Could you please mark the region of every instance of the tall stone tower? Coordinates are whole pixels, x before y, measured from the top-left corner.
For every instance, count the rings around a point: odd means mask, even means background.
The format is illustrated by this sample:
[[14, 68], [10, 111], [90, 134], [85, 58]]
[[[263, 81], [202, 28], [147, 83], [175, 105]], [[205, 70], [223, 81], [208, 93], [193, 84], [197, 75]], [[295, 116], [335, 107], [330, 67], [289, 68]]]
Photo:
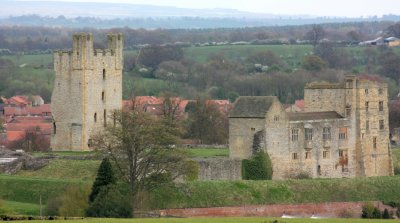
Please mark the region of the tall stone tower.
[[52, 97], [51, 107], [54, 120], [53, 127], [53, 133], [51, 143], [51, 148], [58, 151], [65, 150], [72, 150], [77, 151], [90, 150], [90, 137], [100, 131], [106, 126], [111, 114], [114, 110], [122, 108], [122, 80], [123, 58], [123, 37], [121, 33], [115, 34], [108, 34], [108, 49], [93, 49], [93, 36], [89, 33], [78, 33], [73, 36], [73, 46], [72, 50], [66, 51], [54, 51], [54, 58], [55, 82]]
[[353, 176], [378, 176], [393, 175], [392, 154], [391, 154], [389, 138], [388, 95], [387, 84], [380, 80], [371, 76], [357, 76], [347, 75], [343, 83], [334, 84], [326, 83], [312, 83], [306, 86], [304, 94], [305, 100], [305, 112], [335, 111], [347, 119], [347, 124], [343, 130], [342, 135], [347, 135], [347, 140], [340, 141], [339, 147], [342, 157], [346, 157], [348, 161], [348, 168]]

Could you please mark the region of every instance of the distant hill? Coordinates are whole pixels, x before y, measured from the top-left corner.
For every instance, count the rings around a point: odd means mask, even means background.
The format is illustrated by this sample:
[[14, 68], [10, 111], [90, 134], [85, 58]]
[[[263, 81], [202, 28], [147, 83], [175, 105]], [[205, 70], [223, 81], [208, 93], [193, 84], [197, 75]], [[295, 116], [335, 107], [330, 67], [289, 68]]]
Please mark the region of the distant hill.
[[387, 15], [382, 17], [354, 18], [328, 17], [318, 17], [307, 15], [295, 15], [295, 16], [254, 13], [231, 9], [198, 9], [180, 8], [168, 6], [139, 5], [115, 3], [92, 3], [70, 2], [32, 1], [26, 1], [6, 0], [1, 2], [0, 13], [0, 25], [7, 25], [69, 27], [81, 28], [83, 27], [104, 28], [123, 27], [152, 29], [157, 28], [175, 29], [188, 28], [231, 28], [265, 26], [302, 25], [306, 24], [327, 23], [359, 22], [370, 21], [400, 21], [400, 16], [394, 15]]

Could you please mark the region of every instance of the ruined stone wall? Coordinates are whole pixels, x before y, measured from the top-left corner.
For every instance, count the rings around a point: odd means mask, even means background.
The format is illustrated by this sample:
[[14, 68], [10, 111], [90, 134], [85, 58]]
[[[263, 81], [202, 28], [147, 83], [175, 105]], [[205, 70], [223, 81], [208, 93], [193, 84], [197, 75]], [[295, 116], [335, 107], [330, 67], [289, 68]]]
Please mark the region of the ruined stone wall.
[[52, 98], [52, 112], [54, 120], [54, 132], [52, 139], [51, 146], [53, 150], [89, 150], [90, 137], [103, 129], [106, 121], [109, 121], [110, 114], [116, 109], [121, 109], [122, 105], [122, 67], [123, 59], [122, 55], [123, 45], [123, 39], [122, 34], [108, 34], [108, 44], [109, 48], [104, 50], [93, 50], [93, 35], [86, 33], [80, 33], [73, 36], [73, 47], [72, 51], [56, 51], [54, 54], [55, 83]]
[[242, 166], [242, 162], [240, 159], [218, 158], [210, 158], [206, 159], [195, 159], [199, 165], [199, 171], [198, 180], [242, 180], [241, 170]]
[[280, 102], [276, 101], [271, 107], [266, 117], [266, 131], [265, 129], [266, 148], [265, 152], [267, 152], [272, 162], [273, 174], [272, 179], [281, 179], [285, 178], [284, 173], [288, 167], [287, 165], [289, 160], [290, 160], [290, 156], [287, 156], [288, 152], [289, 143], [287, 131], [288, 127], [288, 118]]
[[343, 88], [322, 88], [315, 87], [311, 88], [304, 88], [304, 99], [305, 103], [304, 112], [308, 112], [335, 111], [344, 116], [345, 112], [345, 92]]
[[232, 159], [246, 159], [252, 156], [252, 148], [254, 136], [257, 132], [265, 130], [265, 119], [261, 118], [229, 118], [229, 149], [230, 155], [228, 156]]

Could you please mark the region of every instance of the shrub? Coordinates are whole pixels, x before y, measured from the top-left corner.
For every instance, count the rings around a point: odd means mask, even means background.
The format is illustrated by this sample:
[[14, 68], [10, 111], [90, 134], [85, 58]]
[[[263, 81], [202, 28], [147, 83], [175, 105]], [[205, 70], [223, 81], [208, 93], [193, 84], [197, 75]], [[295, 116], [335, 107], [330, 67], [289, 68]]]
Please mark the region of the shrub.
[[248, 180], [268, 180], [272, 179], [273, 170], [271, 161], [267, 153], [261, 151], [256, 154], [252, 159], [244, 159], [242, 162], [242, 173], [243, 179]]
[[61, 203], [62, 203], [59, 209], [59, 213], [61, 216], [70, 217], [78, 217], [85, 216], [85, 211], [88, 207], [88, 198], [90, 191], [90, 187], [88, 186], [69, 186], [64, 193], [61, 198]]
[[[362, 210], [362, 218], [376, 219], [380, 219], [382, 218], [382, 214], [380, 210], [378, 208], [374, 207], [372, 203], [367, 203], [363, 205]], [[390, 214], [388, 213], [387, 213], [388, 215]]]
[[96, 198], [90, 205], [86, 211], [86, 215], [90, 217], [104, 217], [125, 218], [129, 218], [133, 216], [132, 209], [132, 205], [130, 201], [130, 196], [126, 196], [125, 193], [121, 193], [121, 192], [117, 185], [109, 185], [101, 189]]
[[385, 208], [383, 213], [382, 216], [383, 219], [390, 219], [391, 217], [389, 213], [388, 209]]
[[50, 216], [58, 216], [59, 214], [59, 208], [61, 207], [62, 203], [61, 197], [56, 197], [48, 200], [46, 207], [44, 211], [45, 215]]
[[365, 218], [372, 218], [373, 216], [374, 207], [372, 203], [367, 203], [363, 205], [362, 210], [362, 216], [360, 217]]

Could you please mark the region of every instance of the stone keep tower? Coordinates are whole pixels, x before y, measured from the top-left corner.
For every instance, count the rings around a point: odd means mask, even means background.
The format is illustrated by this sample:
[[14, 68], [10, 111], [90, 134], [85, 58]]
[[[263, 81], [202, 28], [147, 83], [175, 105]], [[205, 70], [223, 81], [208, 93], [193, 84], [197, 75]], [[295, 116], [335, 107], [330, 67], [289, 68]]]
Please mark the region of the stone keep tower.
[[93, 49], [93, 36], [89, 33], [78, 33], [73, 36], [73, 49], [68, 51], [54, 51], [54, 58], [55, 82], [52, 97], [51, 107], [54, 120], [51, 147], [54, 150], [73, 150], [78, 151], [89, 150], [90, 140], [91, 135], [101, 131], [110, 119], [110, 115], [114, 110], [122, 108], [122, 80], [123, 58], [123, 37], [121, 33], [115, 34], [108, 34], [108, 49]]

